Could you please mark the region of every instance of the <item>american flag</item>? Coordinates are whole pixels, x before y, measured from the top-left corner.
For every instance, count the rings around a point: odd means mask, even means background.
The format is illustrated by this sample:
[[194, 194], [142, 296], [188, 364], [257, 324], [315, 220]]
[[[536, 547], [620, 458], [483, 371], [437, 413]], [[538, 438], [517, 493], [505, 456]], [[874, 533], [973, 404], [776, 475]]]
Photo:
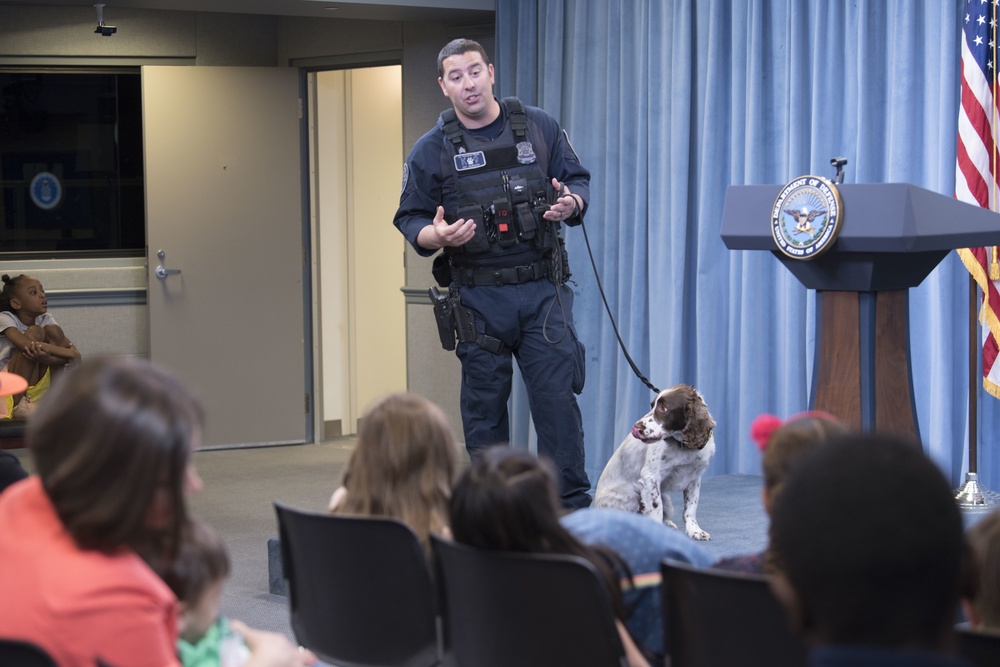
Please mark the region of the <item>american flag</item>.
[[[1000, 128], [1000, 110], [997, 105], [998, 80], [997, 73], [997, 0], [966, 0], [962, 17], [963, 37], [961, 45], [962, 68], [961, 103], [959, 112], [955, 196], [960, 200], [998, 211], [998, 189], [997, 170], [999, 157], [997, 132]], [[979, 317], [982, 327], [983, 353], [983, 386], [994, 397], [1000, 398], [1000, 363], [996, 363], [1000, 336], [1000, 254], [997, 247], [959, 249], [962, 261], [984, 293]]]

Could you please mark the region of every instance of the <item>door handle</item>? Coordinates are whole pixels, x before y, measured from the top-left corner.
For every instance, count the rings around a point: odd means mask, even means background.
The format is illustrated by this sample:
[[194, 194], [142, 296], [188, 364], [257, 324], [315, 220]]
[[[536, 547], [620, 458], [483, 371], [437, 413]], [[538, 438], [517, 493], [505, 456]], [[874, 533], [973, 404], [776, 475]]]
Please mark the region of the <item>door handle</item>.
[[154, 272], [157, 278], [161, 279], [165, 279], [167, 276], [181, 273], [181, 269], [167, 269], [162, 265], [158, 265]]

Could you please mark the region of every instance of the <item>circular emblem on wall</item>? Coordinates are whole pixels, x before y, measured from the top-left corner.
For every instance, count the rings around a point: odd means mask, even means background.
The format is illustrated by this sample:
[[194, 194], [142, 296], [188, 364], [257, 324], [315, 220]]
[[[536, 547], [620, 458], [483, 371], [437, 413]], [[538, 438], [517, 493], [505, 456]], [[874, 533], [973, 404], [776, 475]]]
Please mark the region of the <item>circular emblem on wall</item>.
[[39, 208], [45, 210], [50, 210], [56, 207], [60, 203], [63, 190], [61, 182], [55, 175], [49, 172], [41, 172], [33, 177], [29, 187], [29, 192], [32, 202]]
[[831, 247], [839, 234], [842, 223], [843, 211], [841, 197], [835, 184], [821, 177], [808, 175], [794, 179], [783, 188], [776, 199], [771, 215], [771, 232], [778, 249], [784, 254], [792, 258], [806, 260], [819, 256]]

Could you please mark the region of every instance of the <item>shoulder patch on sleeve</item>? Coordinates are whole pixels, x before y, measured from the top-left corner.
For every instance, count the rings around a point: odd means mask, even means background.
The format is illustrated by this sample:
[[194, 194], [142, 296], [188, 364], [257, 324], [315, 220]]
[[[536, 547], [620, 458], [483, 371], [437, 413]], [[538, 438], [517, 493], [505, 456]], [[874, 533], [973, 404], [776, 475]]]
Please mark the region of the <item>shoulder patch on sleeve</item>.
[[404, 193], [407, 185], [409, 173], [409, 167], [408, 162], [404, 162], [402, 173], [402, 182], [401, 186], [400, 197]]
[[574, 159], [579, 163], [579, 158], [577, 153], [571, 143], [569, 138], [568, 133], [565, 129], [562, 129], [563, 134], [568, 148]]

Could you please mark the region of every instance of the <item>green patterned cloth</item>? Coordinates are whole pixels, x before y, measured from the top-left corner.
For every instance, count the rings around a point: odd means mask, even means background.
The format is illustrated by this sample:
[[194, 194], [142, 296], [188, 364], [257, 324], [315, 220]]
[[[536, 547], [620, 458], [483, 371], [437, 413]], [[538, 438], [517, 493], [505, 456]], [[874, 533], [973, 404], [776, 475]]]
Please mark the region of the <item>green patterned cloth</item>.
[[194, 644], [180, 638], [178, 642], [179, 656], [183, 667], [239, 667], [246, 662], [250, 655], [241, 637], [233, 632], [229, 625], [228, 619], [220, 617], [199, 641]]

